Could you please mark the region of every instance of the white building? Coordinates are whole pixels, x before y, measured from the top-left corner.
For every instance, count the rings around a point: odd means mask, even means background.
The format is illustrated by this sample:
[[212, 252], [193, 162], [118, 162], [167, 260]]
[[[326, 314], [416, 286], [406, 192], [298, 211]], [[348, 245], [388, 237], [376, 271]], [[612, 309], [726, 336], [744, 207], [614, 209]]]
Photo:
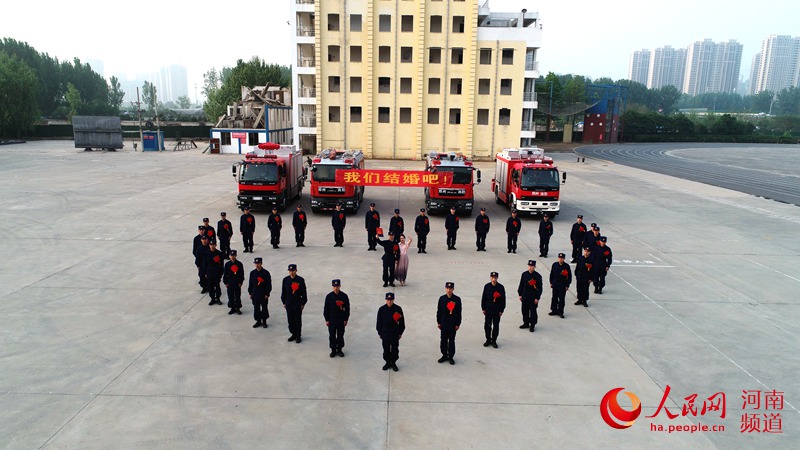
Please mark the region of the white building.
[[647, 49], [641, 49], [643, 50], [634, 51], [631, 55], [629, 62], [628, 79], [635, 82], [645, 85], [648, 83], [649, 74], [649, 70], [651, 66], [651, 52]]
[[734, 40], [717, 44], [709, 39], [691, 44], [687, 49], [686, 66], [682, 92], [691, 95], [697, 95], [712, 92], [735, 92], [738, 82], [742, 51], [742, 46]]
[[648, 72], [647, 87], [651, 89], [659, 89], [664, 86], [671, 85], [676, 87], [679, 91], [683, 91], [683, 83], [686, 65], [686, 56], [687, 52], [685, 48], [672, 48], [671, 45], [654, 49], [650, 62], [650, 66]]
[[763, 41], [758, 66], [750, 70], [758, 75], [754, 78], [752, 93], [764, 91], [778, 92], [785, 88], [792, 86], [797, 86], [800, 79], [800, 38], [781, 35], [771, 35]]

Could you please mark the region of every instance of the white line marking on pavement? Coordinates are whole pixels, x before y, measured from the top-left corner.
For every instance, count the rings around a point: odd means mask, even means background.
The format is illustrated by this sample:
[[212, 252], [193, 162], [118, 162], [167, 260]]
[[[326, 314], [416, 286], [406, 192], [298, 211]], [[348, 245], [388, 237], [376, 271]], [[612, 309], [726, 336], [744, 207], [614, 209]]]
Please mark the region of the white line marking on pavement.
[[[661, 310], [680, 324], [698, 338], [708, 345], [726, 359], [741, 370], [750, 377], [765, 388], [769, 390], [772, 389], [761, 381], [739, 364], [718, 348], [696, 332], [686, 324], [678, 318], [637, 288], [616, 273], [613, 274]], [[800, 415], [800, 411], [787, 401], [784, 401], [789, 407]]]
[[613, 265], [614, 268], [625, 267], [638, 267], [659, 268], [673, 268], [676, 266], [666, 265], [641, 265], [631, 264], [627, 265], [623, 264], [617, 264]]
[[767, 266], [752, 260], [745, 258], [748, 261], [752, 263], [765, 268], [773, 271], [774, 272], [782, 275], [793, 280], [798, 281], [800, 282], [800, 279], [794, 277]]

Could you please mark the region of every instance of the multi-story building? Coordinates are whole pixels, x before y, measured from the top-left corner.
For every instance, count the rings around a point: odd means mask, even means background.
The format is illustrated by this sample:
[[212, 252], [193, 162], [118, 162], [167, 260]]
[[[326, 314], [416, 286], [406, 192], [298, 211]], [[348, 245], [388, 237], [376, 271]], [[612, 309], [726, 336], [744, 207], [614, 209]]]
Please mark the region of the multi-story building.
[[651, 89], [659, 89], [664, 86], [671, 85], [682, 91], [686, 64], [686, 54], [687, 52], [685, 48], [673, 48], [669, 46], [654, 49], [651, 59], [648, 74], [647, 87]]
[[480, 7], [478, 0], [419, 0], [295, 0], [294, 15], [296, 27], [294, 51], [297, 63], [293, 69], [293, 90], [295, 102], [295, 143], [307, 153], [330, 147], [362, 150], [368, 157], [418, 159], [430, 151], [457, 151], [473, 157], [490, 157], [504, 148], [529, 144], [534, 137], [533, 114], [538, 106], [534, 88], [535, 80], [539, 76], [537, 52], [541, 45], [541, 26], [537, 12], [491, 13], [486, 4]]
[[711, 92], [735, 92], [738, 81], [742, 52], [742, 46], [734, 40], [717, 44], [707, 38], [703, 41], [698, 41], [690, 45], [687, 50], [687, 59], [682, 92], [691, 95], [696, 95]]
[[785, 88], [792, 86], [797, 86], [800, 81], [800, 38], [780, 35], [771, 35], [763, 40], [758, 67], [751, 70], [757, 74], [753, 81], [751, 90], [753, 94], [764, 91], [778, 92]]
[[750, 95], [755, 95], [757, 92], [757, 80], [760, 69], [761, 58], [762, 54], [758, 53], [753, 56], [751, 63], [750, 77], [748, 81], [747, 92]]
[[628, 78], [629, 80], [646, 85], [648, 81], [651, 57], [651, 52], [647, 48], [639, 51], [634, 51], [631, 55], [629, 63]]

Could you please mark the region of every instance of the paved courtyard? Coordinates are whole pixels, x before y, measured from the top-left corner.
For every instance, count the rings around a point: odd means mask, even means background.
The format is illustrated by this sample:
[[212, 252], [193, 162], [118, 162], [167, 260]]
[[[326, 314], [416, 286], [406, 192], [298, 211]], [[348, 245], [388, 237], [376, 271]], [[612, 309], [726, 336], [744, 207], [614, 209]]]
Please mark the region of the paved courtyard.
[[[303, 316], [303, 344], [287, 342], [286, 316], [273, 294], [269, 329], [252, 329], [252, 306], [246, 301], [242, 316], [229, 316], [224, 306], [208, 306], [208, 297], [199, 293], [190, 245], [202, 217], [218, 220], [220, 210], [239, 220], [230, 165], [240, 157], [186, 152], [82, 152], [69, 141], [45, 141], [0, 147], [0, 219], [6, 231], [5, 256], [0, 263], [0, 448], [51, 448], [391, 448], [796, 448], [800, 437], [800, 363], [795, 353], [800, 346], [800, 208], [736, 192], [595, 160], [578, 164], [570, 154], [554, 154], [558, 166], [569, 174], [548, 258], [538, 258], [537, 219], [524, 219], [518, 254], [506, 254], [504, 227], [507, 209], [495, 203], [489, 188], [494, 166], [480, 162], [484, 180], [477, 188], [477, 206], [485, 206], [493, 222], [486, 253], [475, 251], [472, 220], [463, 219], [456, 251], [446, 251], [443, 217], [433, 217], [427, 255], [411, 254], [408, 286], [393, 289], [407, 316], [397, 373], [381, 371], [381, 345], [374, 329], [376, 309], [384, 303], [379, 252], [367, 252], [362, 212], [348, 218], [344, 248], [334, 248], [329, 215], [311, 215], [305, 248], [294, 248], [291, 230], [284, 229], [281, 249], [270, 248], [265, 213], [258, 211], [255, 256], [262, 256], [275, 282], [285, 276], [287, 263], [296, 263], [309, 286], [309, 301]], [[547, 316], [550, 294], [545, 290], [535, 334], [517, 328], [522, 319], [514, 291], [530, 257], [546, 279], [557, 252], [569, 250], [568, 232], [577, 213], [600, 225], [616, 258], [602, 296], [591, 295], [588, 309], [575, 305], [575, 285], [567, 295], [566, 319]], [[458, 334], [455, 366], [435, 363], [439, 356], [435, 309], [445, 281], [453, 281], [464, 303], [464, 322]], [[339, 278], [353, 305], [343, 358], [329, 358], [321, 304], [333, 278]], [[499, 349], [485, 348], [479, 293], [493, 270], [512, 295], [500, 326]], [[631, 427], [621, 431], [606, 424], [599, 411], [602, 397], [617, 386], [638, 396], [643, 411]], [[366, 198], [377, 203], [385, 225], [395, 206], [409, 223], [423, 204], [422, 190], [368, 187]], [[367, 161], [371, 168], [422, 168], [422, 162]], [[693, 424], [726, 428], [717, 432], [652, 431]], [[782, 392], [782, 410], [768, 409], [767, 392]], [[726, 395], [725, 412], [710, 409], [719, 391]], [[760, 406], [743, 400], [743, 390], [759, 391]], [[242, 255], [247, 272], [253, 268], [251, 254]], [[231, 246], [242, 250], [239, 235]], [[670, 393], [659, 411], [666, 388]]]

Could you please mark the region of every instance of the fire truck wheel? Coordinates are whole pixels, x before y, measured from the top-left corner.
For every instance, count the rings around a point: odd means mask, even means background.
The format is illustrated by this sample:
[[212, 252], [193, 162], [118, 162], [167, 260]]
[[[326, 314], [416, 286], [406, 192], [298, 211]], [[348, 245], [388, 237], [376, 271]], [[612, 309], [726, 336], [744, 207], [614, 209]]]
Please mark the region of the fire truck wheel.
[[495, 188], [495, 193], [494, 191], [495, 197], [495, 201], [496, 203], [501, 205], [505, 203], [500, 199], [499, 194], [499, 189], [497, 188]]

